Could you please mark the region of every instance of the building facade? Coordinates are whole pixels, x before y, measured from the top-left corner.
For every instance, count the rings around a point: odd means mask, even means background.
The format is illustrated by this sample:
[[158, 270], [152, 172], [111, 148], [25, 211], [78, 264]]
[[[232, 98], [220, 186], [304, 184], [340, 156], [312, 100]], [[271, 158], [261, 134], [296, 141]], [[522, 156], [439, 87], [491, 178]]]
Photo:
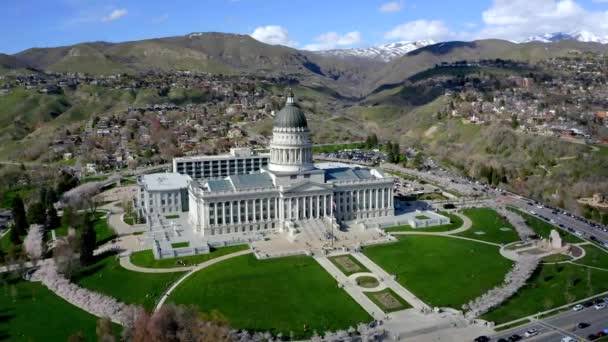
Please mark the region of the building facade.
[[150, 215], [169, 215], [189, 211], [188, 198], [188, 184], [191, 179], [189, 176], [175, 173], [157, 173], [140, 176], [138, 179], [139, 188], [135, 203], [139, 217], [147, 217]]
[[261, 167], [259, 173], [230, 175], [221, 179], [210, 179], [189, 182], [189, 221], [197, 232], [205, 236], [223, 235], [276, 229], [285, 230], [301, 221], [314, 219], [323, 220], [330, 224], [353, 220], [361, 220], [394, 215], [393, 190], [393, 178], [376, 169], [370, 168], [347, 168], [319, 169], [314, 166], [310, 133], [305, 115], [296, 103], [291, 93], [284, 108], [275, 115], [273, 126], [273, 135], [270, 145], [270, 159], [267, 166]]
[[255, 172], [259, 172], [261, 168], [267, 166], [269, 161], [269, 155], [255, 152], [249, 148], [232, 148], [229, 154], [210, 156], [198, 156], [173, 158], [173, 172], [187, 175], [194, 179], [202, 179], [224, 177], [237, 174], [245, 174]]

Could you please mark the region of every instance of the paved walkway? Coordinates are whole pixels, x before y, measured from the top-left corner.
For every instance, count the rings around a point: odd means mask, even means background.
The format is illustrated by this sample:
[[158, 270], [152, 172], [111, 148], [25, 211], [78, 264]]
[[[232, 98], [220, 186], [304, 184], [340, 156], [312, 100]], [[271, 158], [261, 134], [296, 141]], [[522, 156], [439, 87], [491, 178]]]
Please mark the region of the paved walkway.
[[161, 297], [154, 310], [155, 311], [159, 310], [166, 300], [170, 295], [174, 289], [178, 287], [181, 283], [193, 274], [198, 271], [212, 265], [225, 260], [243, 255], [245, 255], [254, 252], [250, 249], [221, 256], [201, 263], [194, 267], [187, 273], [178, 280], [168, 289], [165, 292]]
[[362, 253], [359, 252], [350, 254], [353, 256], [360, 262], [369, 270], [373, 273], [380, 279], [397, 294], [407, 301], [409, 303], [416, 309], [421, 310], [429, 310], [432, 308], [425, 303], [408, 290], [395, 280], [393, 276], [389, 274], [383, 269]]
[[122, 218], [124, 212], [123, 208], [119, 206], [119, 202], [113, 202], [100, 207], [100, 209], [104, 209], [109, 212], [108, 221], [109, 225], [116, 231], [117, 235], [126, 235], [131, 234], [135, 232], [139, 232], [146, 231], [147, 227], [145, 224], [129, 225], [124, 222]]
[[120, 265], [124, 268], [131, 271], [145, 273], [165, 273], [180, 272], [184, 272], [193, 270], [196, 266], [175, 267], [171, 268], [155, 268], [141, 267], [136, 265], [132, 263], [130, 259], [130, 255], [123, 255], [120, 259]]
[[376, 320], [382, 320], [386, 316], [382, 310], [366, 296], [360, 287], [346, 276], [325, 256], [314, 256], [314, 258], [343, 288], [358, 304]]

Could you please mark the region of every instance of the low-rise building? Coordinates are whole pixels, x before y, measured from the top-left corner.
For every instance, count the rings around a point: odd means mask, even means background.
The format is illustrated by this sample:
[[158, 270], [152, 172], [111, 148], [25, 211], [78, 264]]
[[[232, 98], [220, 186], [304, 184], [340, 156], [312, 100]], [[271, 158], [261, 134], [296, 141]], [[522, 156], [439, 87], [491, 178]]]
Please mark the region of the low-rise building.
[[258, 153], [249, 148], [232, 148], [229, 154], [209, 156], [197, 156], [173, 158], [173, 172], [187, 175], [194, 179], [201, 179], [225, 177], [232, 175], [243, 174], [248, 174], [254, 172], [258, 172], [263, 167], [267, 166], [270, 156], [270, 154]]
[[191, 179], [189, 176], [176, 173], [157, 173], [155, 174], [143, 175], [138, 178], [138, 182], [139, 188], [136, 200], [135, 206], [138, 210], [139, 217], [147, 217], [150, 215], [166, 215], [175, 214], [188, 211], [188, 184]]

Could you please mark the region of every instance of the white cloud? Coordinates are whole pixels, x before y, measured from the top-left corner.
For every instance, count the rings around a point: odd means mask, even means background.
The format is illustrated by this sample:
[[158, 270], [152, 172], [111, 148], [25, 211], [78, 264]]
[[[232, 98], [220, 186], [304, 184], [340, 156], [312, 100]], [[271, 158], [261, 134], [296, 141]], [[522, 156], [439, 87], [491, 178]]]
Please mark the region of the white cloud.
[[296, 46], [297, 42], [290, 40], [288, 30], [282, 26], [276, 25], [259, 26], [250, 34], [253, 38], [257, 40], [268, 44], [275, 45]]
[[386, 13], [390, 13], [397, 12], [401, 10], [403, 5], [401, 1], [397, 2], [398, 1], [392, 1], [383, 4], [379, 7], [380, 12]]
[[160, 24], [165, 22], [168, 20], [169, 16], [168, 14], [162, 14], [164, 15], [159, 15], [161, 16], [151, 18], [150, 22], [154, 24]]
[[122, 8], [123, 9], [116, 9], [114, 10], [109, 14], [103, 17], [102, 20], [104, 22], [109, 22], [117, 20], [125, 16], [128, 12], [126, 9]]
[[360, 32], [356, 31], [352, 31], [345, 34], [341, 35], [335, 32], [330, 32], [324, 33], [318, 36], [314, 39], [315, 43], [309, 44], [303, 47], [306, 50], [323, 50], [334, 49], [340, 47], [346, 47], [351, 46], [357, 44], [361, 42], [361, 36]]
[[411, 41], [427, 39], [436, 40], [442, 40], [452, 35], [443, 22], [438, 20], [416, 20], [409, 22], [397, 26], [385, 34], [385, 39], [394, 40], [406, 40]]
[[485, 25], [476, 35], [480, 38], [499, 38], [515, 40], [523, 39], [532, 35], [556, 32], [589, 31], [601, 36], [608, 35], [608, 12], [598, 11], [593, 12], [585, 9], [578, 3], [572, 0], [494, 0], [493, 5], [482, 13], [482, 18]]

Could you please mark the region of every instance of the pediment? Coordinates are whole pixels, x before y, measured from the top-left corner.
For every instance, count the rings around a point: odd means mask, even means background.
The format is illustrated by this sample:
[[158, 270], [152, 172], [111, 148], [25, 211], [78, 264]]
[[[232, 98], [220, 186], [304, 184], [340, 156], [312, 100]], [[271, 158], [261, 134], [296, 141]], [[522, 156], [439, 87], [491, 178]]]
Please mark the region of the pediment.
[[303, 192], [310, 192], [327, 191], [331, 191], [332, 189], [330, 185], [317, 183], [313, 182], [306, 182], [301, 184], [292, 187], [285, 191], [286, 193]]

